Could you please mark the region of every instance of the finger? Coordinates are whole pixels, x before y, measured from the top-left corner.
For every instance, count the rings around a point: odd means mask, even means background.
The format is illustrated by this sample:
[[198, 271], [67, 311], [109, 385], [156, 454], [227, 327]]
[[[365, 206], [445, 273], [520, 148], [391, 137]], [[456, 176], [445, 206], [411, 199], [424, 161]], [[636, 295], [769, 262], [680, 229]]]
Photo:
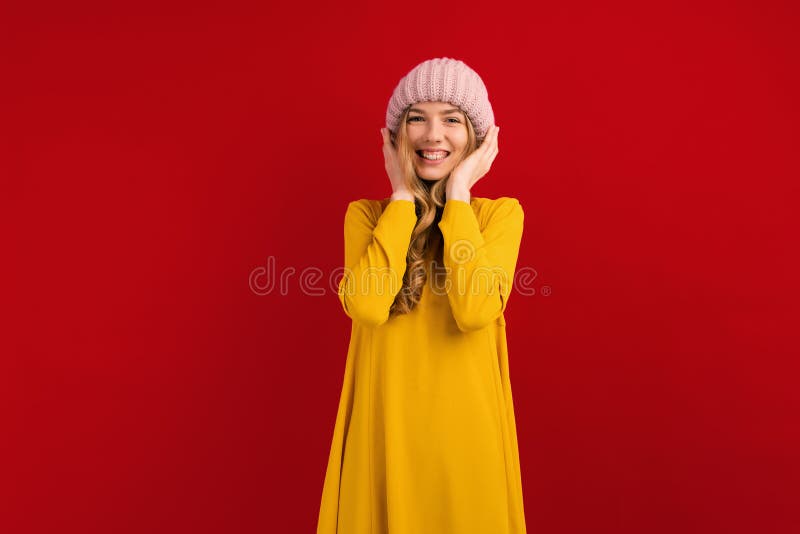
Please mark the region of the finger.
[[494, 142], [496, 138], [496, 126], [492, 124], [487, 132], [483, 142], [480, 148], [484, 149], [484, 152], [488, 152], [490, 147]]
[[492, 133], [488, 133], [484, 142], [484, 144], [486, 147], [481, 157], [485, 160], [493, 158], [495, 154], [498, 149], [496, 130], [493, 130]]
[[384, 142], [385, 145], [390, 146], [392, 145], [391, 133], [389, 129], [384, 127], [385, 128], [381, 128], [381, 131], [383, 136]]
[[489, 153], [491, 154], [491, 157], [493, 160], [499, 150], [498, 137], [498, 132], [499, 128], [495, 128], [493, 136], [490, 145]]
[[491, 150], [488, 155], [488, 159], [489, 163], [493, 162], [499, 152], [499, 148], [497, 144], [495, 143], [494, 142]]
[[490, 128], [487, 132], [479, 149], [483, 151], [481, 152], [485, 152], [488, 150], [488, 146], [491, 142], [492, 136], [492, 127], [490, 127]]

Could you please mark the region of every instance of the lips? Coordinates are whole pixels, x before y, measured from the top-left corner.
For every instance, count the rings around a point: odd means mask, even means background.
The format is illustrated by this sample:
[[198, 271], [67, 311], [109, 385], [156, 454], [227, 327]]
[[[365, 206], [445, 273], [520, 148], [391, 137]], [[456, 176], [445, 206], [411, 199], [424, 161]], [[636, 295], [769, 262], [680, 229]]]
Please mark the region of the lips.
[[[441, 149], [431, 150], [422, 149], [415, 151], [419, 156], [426, 161], [440, 161], [450, 156], [450, 152]], [[438, 156], [445, 155], [441, 159], [435, 160], [430, 160], [423, 157], [425, 155], [429, 155]]]
[[[419, 159], [423, 164], [428, 165], [438, 165], [444, 162], [448, 158], [450, 154], [448, 151], [439, 150], [435, 151], [419, 150], [416, 152]], [[437, 154], [445, 154], [445, 156], [438, 159], [428, 159], [422, 156], [423, 152]]]

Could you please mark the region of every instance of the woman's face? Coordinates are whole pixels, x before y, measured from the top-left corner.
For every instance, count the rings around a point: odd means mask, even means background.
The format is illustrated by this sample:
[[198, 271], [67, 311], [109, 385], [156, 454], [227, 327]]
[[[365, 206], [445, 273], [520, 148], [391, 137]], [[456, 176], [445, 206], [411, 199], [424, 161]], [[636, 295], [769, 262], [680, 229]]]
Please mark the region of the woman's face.
[[[409, 141], [415, 152], [414, 169], [420, 178], [437, 181], [447, 177], [454, 167], [459, 156], [466, 148], [468, 140], [467, 117], [457, 106], [444, 102], [421, 102], [411, 105], [407, 118], [407, 133]], [[438, 158], [444, 155], [444, 159], [426, 159], [423, 154], [430, 154], [430, 157]]]

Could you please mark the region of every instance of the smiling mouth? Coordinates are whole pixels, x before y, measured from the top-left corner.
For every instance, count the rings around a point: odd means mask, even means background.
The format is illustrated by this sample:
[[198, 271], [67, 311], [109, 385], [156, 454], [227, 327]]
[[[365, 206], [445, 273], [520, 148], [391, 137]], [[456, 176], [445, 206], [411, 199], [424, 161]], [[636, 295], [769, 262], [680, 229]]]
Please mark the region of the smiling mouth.
[[[434, 157], [425, 157], [423, 150], [417, 150], [416, 153], [422, 161], [434, 163], [440, 162], [446, 159], [450, 156], [450, 152], [446, 151], [441, 151]], [[443, 153], [445, 155], [440, 155]]]

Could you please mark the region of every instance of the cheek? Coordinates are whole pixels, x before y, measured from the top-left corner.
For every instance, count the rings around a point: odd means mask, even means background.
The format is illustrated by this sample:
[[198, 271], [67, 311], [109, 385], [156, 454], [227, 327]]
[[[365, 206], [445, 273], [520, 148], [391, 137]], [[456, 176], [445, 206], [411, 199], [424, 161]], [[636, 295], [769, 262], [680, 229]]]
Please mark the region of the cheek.
[[463, 156], [465, 149], [465, 147], [461, 146], [463, 147], [458, 147], [454, 152], [449, 159], [451, 159], [451, 162], [457, 161], [459, 159]]
[[457, 151], [462, 151], [466, 149], [468, 142], [468, 136], [466, 132], [464, 132], [463, 135], [459, 135], [457, 139], [454, 139], [454, 146]]

